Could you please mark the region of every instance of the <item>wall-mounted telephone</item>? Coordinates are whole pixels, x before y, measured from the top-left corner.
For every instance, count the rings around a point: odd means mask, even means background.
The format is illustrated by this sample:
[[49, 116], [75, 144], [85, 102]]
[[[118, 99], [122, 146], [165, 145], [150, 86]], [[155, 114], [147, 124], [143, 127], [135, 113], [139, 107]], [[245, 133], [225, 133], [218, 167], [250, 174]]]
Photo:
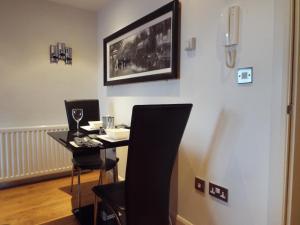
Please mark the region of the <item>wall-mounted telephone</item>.
[[225, 10], [226, 11], [224, 16], [225, 16], [225, 45], [226, 63], [227, 67], [232, 68], [234, 68], [236, 60], [236, 47], [239, 43], [239, 29], [240, 11], [240, 7], [238, 6], [232, 6]]

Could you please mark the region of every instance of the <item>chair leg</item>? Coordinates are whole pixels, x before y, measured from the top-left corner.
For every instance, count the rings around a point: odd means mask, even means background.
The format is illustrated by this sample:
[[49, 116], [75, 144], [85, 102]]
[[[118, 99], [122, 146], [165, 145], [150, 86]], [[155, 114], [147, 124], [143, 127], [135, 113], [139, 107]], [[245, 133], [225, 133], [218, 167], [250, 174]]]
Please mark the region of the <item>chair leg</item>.
[[94, 205], [94, 225], [97, 225], [98, 209], [98, 200], [96, 195], [95, 194]]
[[118, 182], [118, 165], [116, 165], [113, 169], [113, 179], [115, 183]]
[[78, 208], [82, 207], [81, 206], [81, 196], [80, 181], [81, 170], [82, 169], [78, 168], [78, 191], [77, 195], [78, 199]]
[[169, 225], [173, 225], [172, 218], [171, 220], [171, 216], [169, 216]]
[[70, 190], [71, 194], [73, 191], [74, 177], [74, 172], [75, 168], [74, 165], [73, 165], [71, 173], [71, 186]]
[[98, 185], [103, 184], [103, 172], [101, 169], [99, 172]]

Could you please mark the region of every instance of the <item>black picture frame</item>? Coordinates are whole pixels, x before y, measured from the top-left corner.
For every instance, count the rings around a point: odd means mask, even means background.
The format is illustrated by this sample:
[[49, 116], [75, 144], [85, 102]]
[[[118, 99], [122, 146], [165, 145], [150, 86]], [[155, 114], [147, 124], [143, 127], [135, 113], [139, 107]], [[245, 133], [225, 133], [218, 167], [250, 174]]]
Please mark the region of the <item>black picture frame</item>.
[[178, 0], [174, 0], [151, 13], [134, 22], [109, 36], [103, 40], [103, 52], [104, 74], [104, 86], [138, 82], [150, 81], [166, 79], [175, 79], [179, 77], [178, 73], [179, 69], [179, 4]]

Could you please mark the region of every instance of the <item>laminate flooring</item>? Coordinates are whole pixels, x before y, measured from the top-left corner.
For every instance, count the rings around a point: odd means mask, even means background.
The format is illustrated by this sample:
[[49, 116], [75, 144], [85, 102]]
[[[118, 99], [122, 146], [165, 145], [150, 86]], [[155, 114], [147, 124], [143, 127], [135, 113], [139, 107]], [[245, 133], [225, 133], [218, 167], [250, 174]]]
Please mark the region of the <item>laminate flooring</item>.
[[[75, 176], [74, 181], [73, 195], [70, 191], [70, 177], [65, 177], [57, 179], [11, 188], [0, 190], [0, 225], [34, 225], [38, 224], [49, 225], [79, 225], [76, 220], [71, 211], [72, 207], [76, 207], [77, 201], [76, 197], [77, 189], [77, 180]], [[93, 204], [93, 195], [90, 188], [97, 185], [99, 173], [99, 170], [81, 175], [82, 191], [82, 205]]]

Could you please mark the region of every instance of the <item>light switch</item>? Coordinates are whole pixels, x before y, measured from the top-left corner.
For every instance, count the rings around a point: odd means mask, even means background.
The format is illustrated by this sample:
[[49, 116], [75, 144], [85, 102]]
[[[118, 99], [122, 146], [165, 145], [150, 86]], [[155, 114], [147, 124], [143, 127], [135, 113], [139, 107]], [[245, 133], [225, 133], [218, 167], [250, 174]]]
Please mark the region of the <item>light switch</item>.
[[239, 68], [237, 72], [237, 83], [239, 84], [243, 84], [252, 83], [253, 81], [253, 68], [251, 67], [247, 67], [249, 68]]
[[200, 177], [195, 177], [195, 189], [197, 189], [199, 191], [204, 193], [205, 191], [205, 182], [204, 180], [199, 178]]

